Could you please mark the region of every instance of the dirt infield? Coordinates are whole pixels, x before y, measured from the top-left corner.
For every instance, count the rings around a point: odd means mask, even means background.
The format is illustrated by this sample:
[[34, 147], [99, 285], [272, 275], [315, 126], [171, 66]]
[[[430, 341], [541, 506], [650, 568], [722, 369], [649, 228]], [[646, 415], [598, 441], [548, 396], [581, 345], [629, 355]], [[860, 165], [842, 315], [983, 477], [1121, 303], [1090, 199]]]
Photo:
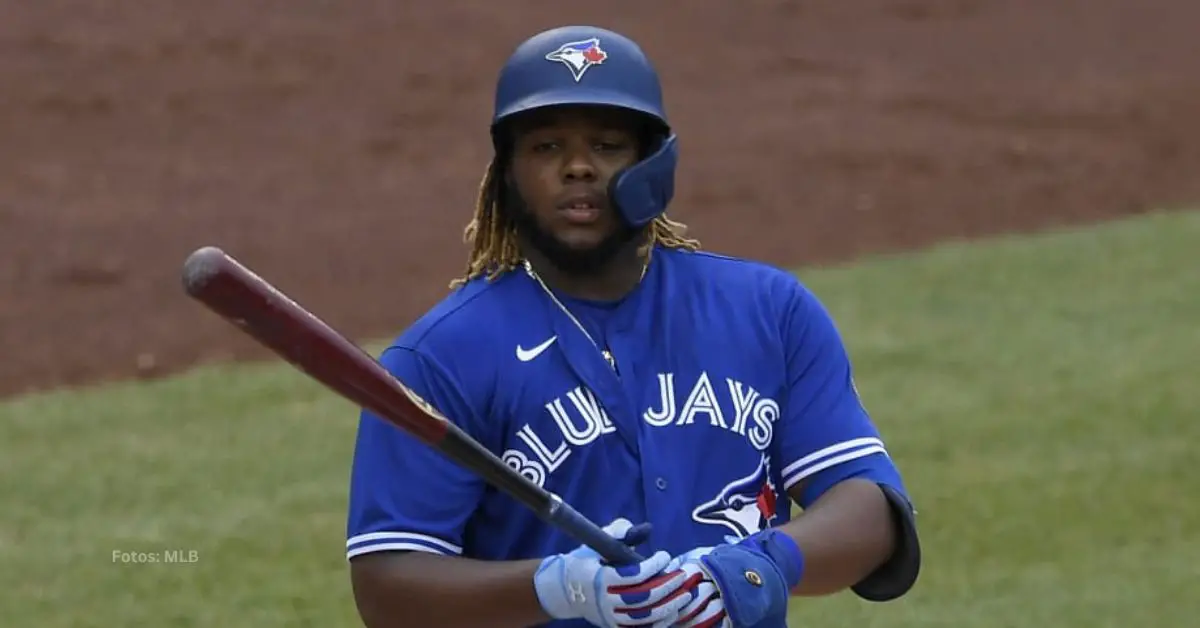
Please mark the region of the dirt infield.
[[785, 263], [810, 263], [964, 237], [1098, 219], [1200, 200], [1200, 48], [1195, 33], [1200, 4], [1191, 0], [862, 0], [845, 3], [689, 0], [687, 7], [623, 1], [579, 6], [525, 0], [337, 3], [314, 0], [110, 2], [1, 0], [0, 49], [0, 393], [170, 372], [199, 361], [263, 356], [251, 343], [182, 295], [178, 276], [183, 257], [200, 245], [217, 243], [251, 264], [339, 328], [358, 335], [392, 335], [437, 298], [465, 260], [460, 239], [489, 150], [486, 129], [494, 74], [515, 43], [537, 30], [564, 22], [600, 23], [639, 38], [661, 69], [683, 153], [675, 217], [689, 223], [708, 248]]

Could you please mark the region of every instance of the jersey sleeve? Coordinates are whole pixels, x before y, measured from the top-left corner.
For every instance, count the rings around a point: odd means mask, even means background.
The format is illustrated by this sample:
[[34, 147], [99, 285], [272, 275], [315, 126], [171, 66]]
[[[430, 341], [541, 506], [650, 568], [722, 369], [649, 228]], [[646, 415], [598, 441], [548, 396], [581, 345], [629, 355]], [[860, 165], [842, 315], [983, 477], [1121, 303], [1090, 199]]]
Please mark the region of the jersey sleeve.
[[783, 330], [789, 388], [778, 435], [784, 486], [789, 492], [797, 483], [804, 482], [799, 506], [806, 508], [832, 486], [851, 477], [860, 477], [891, 486], [903, 494], [904, 489], [900, 475], [888, 455], [884, 441], [862, 404], [853, 379], [851, 364], [840, 334], [827, 310], [811, 292], [797, 282], [785, 316]]
[[[351, 470], [347, 528], [347, 559], [372, 552], [393, 551], [419, 551], [450, 555], [462, 554], [463, 530], [485, 489], [482, 480], [409, 434], [367, 411], [362, 411], [360, 419]], [[460, 385], [433, 361], [410, 349], [392, 346], [380, 357], [382, 365], [471, 436], [480, 424]]]

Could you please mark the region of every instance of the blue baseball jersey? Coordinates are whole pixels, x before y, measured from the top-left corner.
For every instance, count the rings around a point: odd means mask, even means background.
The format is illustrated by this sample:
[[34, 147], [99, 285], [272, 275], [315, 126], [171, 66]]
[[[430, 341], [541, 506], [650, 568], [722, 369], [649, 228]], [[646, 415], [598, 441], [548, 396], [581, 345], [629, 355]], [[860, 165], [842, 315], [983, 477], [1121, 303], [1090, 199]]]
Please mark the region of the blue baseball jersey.
[[[795, 276], [769, 265], [720, 255], [658, 247], [642, 283], [624, 299], [611, 303], [586, 302], [556, 294], [569, 316], [531, 275], [519, 269], [494, 281], [474, 280], [450, 294], [397, 338], [379, 359], [391, 372], [504, 461], [602, 526], [619, 517], [654, 525], [643, 555], [662, 549], [673, 555], [787, 522], [792, 515], [790, 489], [803, 481], [800, 505], [806, 507], [837, 482], [853, 477], [867, 478], [904, 492], [902, 480], [857, 393], [846, 349], [826, 308]], [[353, 461], [349, 499], [347, 557], [390, 550], [411, 550], [490, 560], [527, 559], [569, 551], [579, 544], [436, 451], [370, 413], [362, 413]], [[597, 345], [611, 350], [611, 365]]]

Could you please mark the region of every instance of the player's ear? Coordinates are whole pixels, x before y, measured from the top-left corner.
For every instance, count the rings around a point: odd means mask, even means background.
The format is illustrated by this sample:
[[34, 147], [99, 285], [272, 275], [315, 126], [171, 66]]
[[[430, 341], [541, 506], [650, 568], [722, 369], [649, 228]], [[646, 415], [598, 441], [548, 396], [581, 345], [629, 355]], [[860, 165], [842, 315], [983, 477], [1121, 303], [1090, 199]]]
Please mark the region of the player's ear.
[[498, 166], [499, 170], [495, 180], [496, 190], [496, 199], [506, 217], [511, 217], [510, 211], [524, 203], [511, 168], [502, 166]]
[[517, 189], [514, 175], [511, 168], [506, 166], [500, 162], [496, 162], [495, 168], [497, 168], [496, 179], [498, 198], [503, 203], [509, 203], [512, 192]]

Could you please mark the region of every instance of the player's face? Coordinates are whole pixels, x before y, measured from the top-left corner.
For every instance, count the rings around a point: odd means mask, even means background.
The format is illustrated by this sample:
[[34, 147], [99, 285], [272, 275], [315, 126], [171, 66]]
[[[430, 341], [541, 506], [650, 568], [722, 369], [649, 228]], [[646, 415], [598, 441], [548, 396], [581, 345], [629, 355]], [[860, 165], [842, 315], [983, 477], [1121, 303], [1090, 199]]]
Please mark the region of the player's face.
[[526, 240], [560, 268], [582, 272], [600, 267], [636, 235], [622, 219], [608, 197], [608, 184], [615, 174], [638, 161], [640, 148], [636, 120], [631, 114], [617, 110], [598, 108], [564, 108], [537, 112], [534, 117], [516, 122], [511, 159], [511, 180], [523, 202], [513, 209]]

